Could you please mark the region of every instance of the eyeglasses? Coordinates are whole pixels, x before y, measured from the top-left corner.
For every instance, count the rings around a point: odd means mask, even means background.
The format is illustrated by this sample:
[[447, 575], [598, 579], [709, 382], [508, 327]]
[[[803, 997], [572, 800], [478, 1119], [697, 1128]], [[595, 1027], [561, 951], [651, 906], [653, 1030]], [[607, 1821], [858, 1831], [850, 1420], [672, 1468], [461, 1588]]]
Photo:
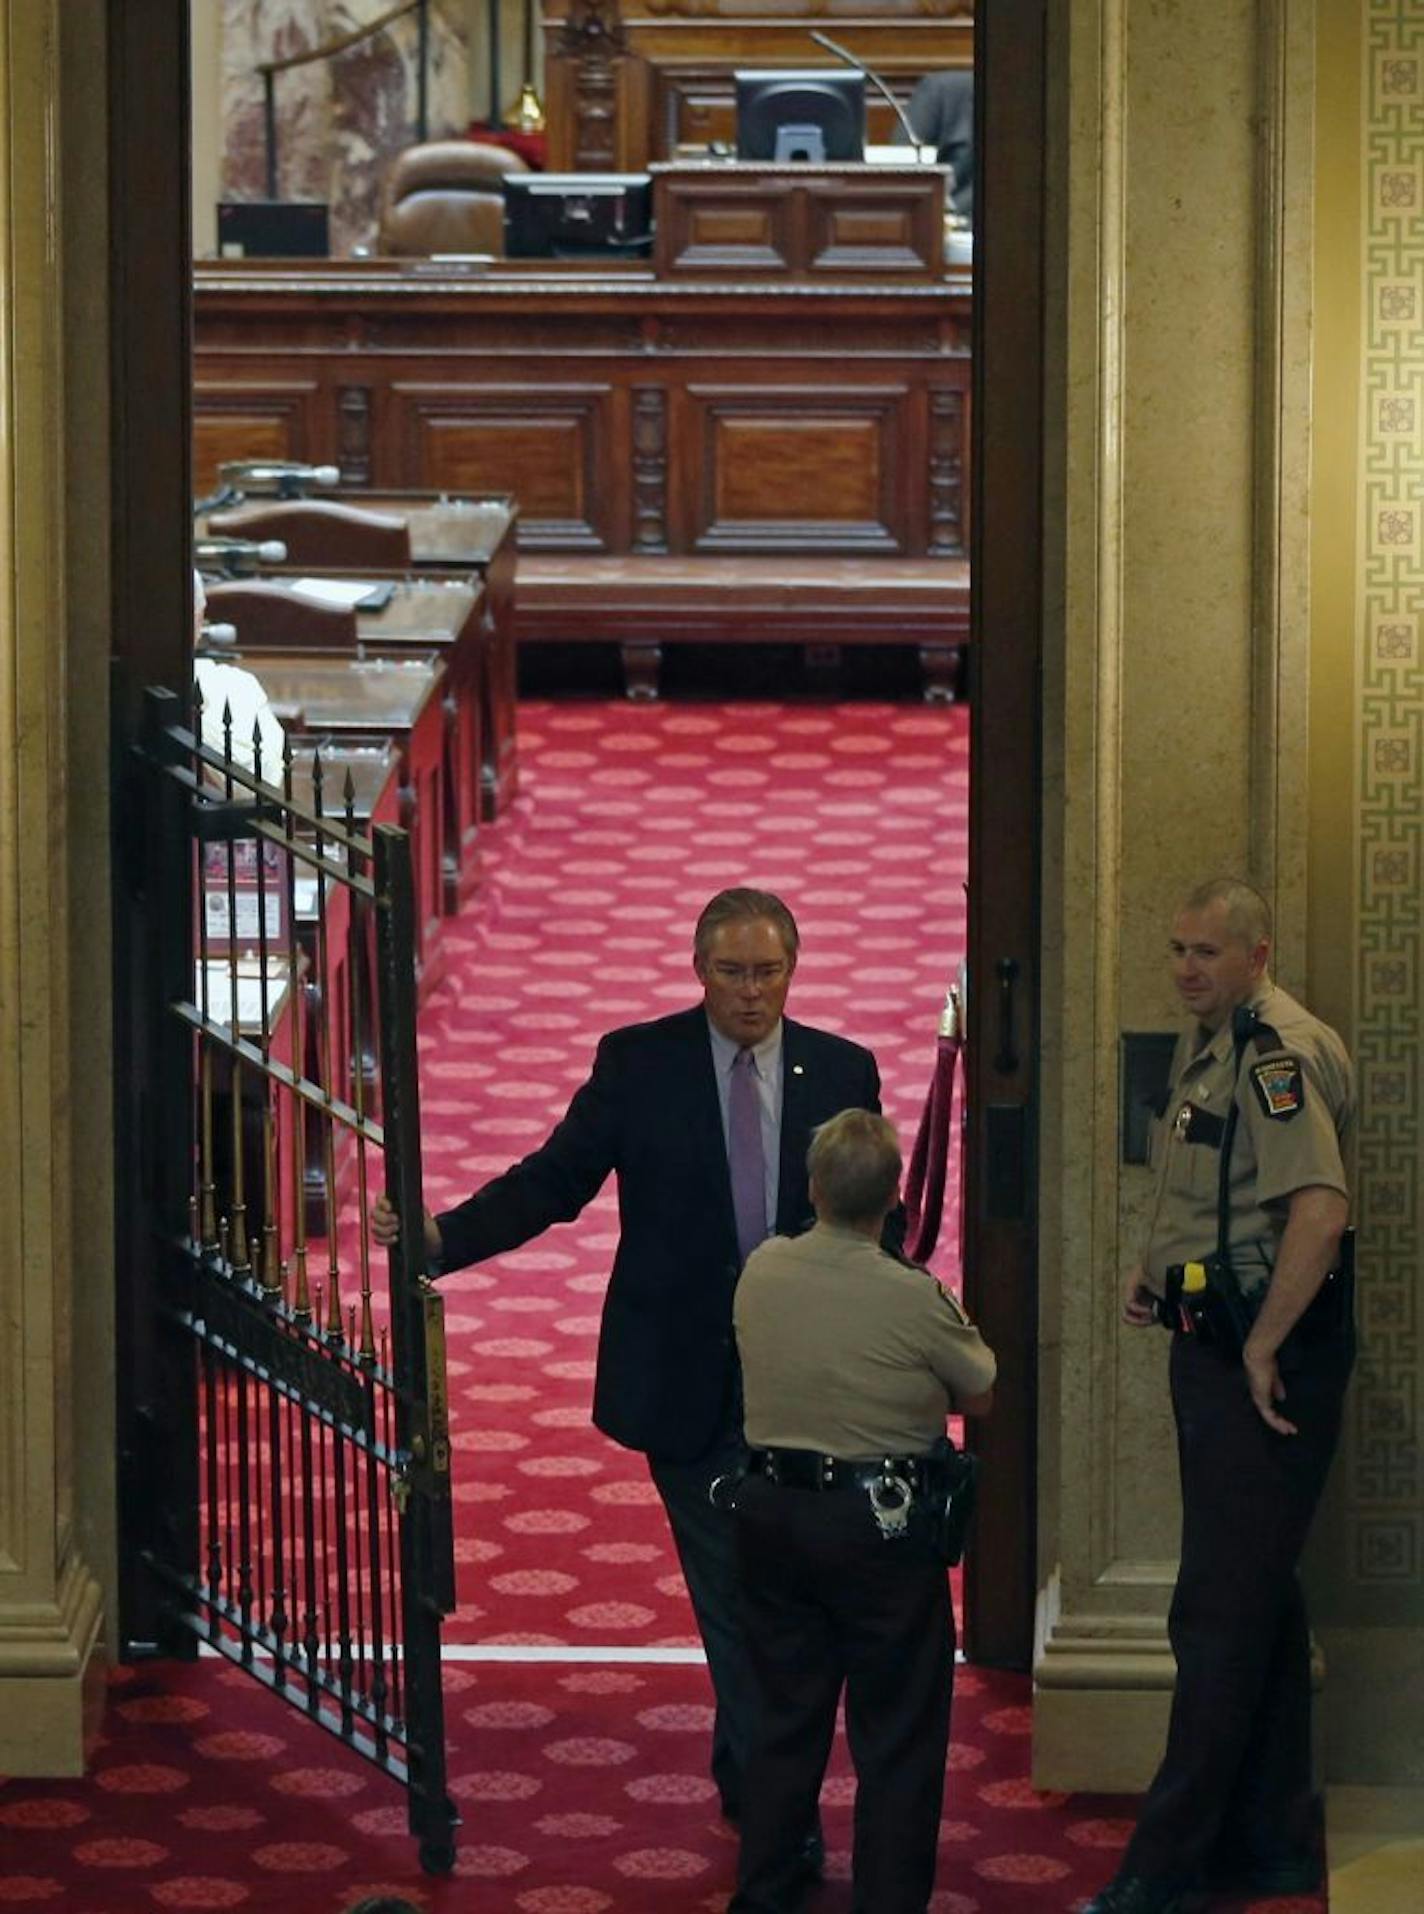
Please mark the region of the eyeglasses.
[[722, 961], [713, 961], [709, 967], [712, 975], [719, 984], [740, 988], [749, 983], [760, 989], [769, 988], [780, 982], [788, 973], [788, 963], [784, 960], [754, 965], [745, 965]]

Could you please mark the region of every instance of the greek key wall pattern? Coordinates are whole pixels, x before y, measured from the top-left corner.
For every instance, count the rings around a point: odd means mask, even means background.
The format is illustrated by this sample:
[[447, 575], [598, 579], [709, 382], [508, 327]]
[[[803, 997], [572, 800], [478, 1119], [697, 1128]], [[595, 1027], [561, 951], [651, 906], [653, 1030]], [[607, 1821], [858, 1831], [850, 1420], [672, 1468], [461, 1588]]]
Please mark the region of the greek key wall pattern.
[[1359, 1198], [1362, 1351], [1346, 1443], [1351, 1569], [1355, 1585], [1401, 1592], [1424, 1573], [1424, 1484], [1420, 1481], [1420, 1159], [1424, 1141], [1424, 1045], [1421, 1041], [1421, 985], [1424, 979], [1424, 768], [1421, 764], [1421, 719], [1424, 715], [1424, 184], [1424, 11], [1415, 0], [1370, 0], [1364, 43], [1364, 356], [1358, 774], [1358, 1057], [1361, 1097]]

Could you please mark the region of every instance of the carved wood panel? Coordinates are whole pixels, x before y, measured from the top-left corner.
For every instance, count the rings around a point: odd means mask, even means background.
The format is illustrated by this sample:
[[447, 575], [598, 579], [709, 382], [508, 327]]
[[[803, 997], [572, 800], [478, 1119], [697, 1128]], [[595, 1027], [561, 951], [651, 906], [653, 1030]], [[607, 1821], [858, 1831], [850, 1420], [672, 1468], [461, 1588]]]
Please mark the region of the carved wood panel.
[[840, 554], [904, 552], [915, 549], [899, 475], [907, 431], [908, 389], [902, 386], [852, 389], [691, 386], [687, 394], [686, 447], [692, 551], [833, 550]]
[[936, 556], [959, 556], [968, 553], [968, 515], [965, 476], [968, 466], [968, 394], [960, 389], [934, 388], [929, 395], [929, 553]]
[[633, 550], [637, 552], [662, 552], [667, 550], [667, 395], [660, 386], [643, 386], [634, 389], [632, 418]]
[[215, 489], [219, 464], [231, 460], [266, 458], [309, 462], [320, 455], [315, 406], [319, 388], [316, 382], [269, 382], [260, 384], [225, 380], [220, 384], [197, 383], [193, 400], [193, 482], [195, 495], [201, 496]]
[[928, 171], [919, 180], [814, 180], [807, 185], [809, 271], [830, 277], [864, 274], [888, 275], [903, 272], [931, 277], [942, 273], [944, 251], [942, 177]]
[[394, 383], [390, 390], [393, 442], [400, 447], [401, 468], [396, 484], [466, 492], [510, 492], [520, 501], [520, 546], [598, 551], [614, 549], [618, 536], [617, 503], [627, 496], [626, 473], [619, 473], [613, 429], [613, 388], [607, 384], [541, 384], [533, 378], [523, 385], [464, 383], [435, 386]]
[[746, 275], [835, 280], [943, 280], [944, 175], [937, 169], [918, 167], [771, 168], [758, 165], [690, 162], [654, 169], [654, 268], [659, 277]]

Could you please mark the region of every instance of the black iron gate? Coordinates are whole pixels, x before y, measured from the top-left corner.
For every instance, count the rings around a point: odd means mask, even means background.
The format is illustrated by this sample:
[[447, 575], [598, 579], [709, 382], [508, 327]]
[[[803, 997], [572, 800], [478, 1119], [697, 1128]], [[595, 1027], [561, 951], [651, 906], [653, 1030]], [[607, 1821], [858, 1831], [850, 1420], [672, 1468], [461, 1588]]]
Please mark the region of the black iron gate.
[[207, 1644], [408, 1787], [410, 1827], [429, 1871], [453, 1865], [455, 1813], [447, 1796], [439, 1621], [455, 1604], [442, 1303], [424, 1273], [418, 1221], [390, 1257], [389, 1282], [376, 1282], [366, 1220], [377, 1189], [387, 1188], [402, 1217], [421, 1217], [410, 851], [404, 832], [356, 828], [350, 780], [333, 807], [320, 757], [263, 764], [261, 731], [237, 739], [228, 710], [205, 746], [201, 702], [191, 732], [172, 693], [150, 691], [137, 789], [141, 827], [130, 857], [145, 906], [152, 1133], [146, 1140], [154, 1251], [126, 1417], [126, 1636], [172, 1654]]

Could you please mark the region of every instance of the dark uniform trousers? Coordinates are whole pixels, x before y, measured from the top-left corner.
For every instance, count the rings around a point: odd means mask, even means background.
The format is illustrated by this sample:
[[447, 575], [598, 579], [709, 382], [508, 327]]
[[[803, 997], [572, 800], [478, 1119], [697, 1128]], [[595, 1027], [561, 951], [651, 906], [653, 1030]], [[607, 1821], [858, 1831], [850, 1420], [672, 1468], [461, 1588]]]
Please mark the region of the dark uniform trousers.
[[1170, 1368], [1183, 1497], [1182, 1558], [1168, 1625], [1178, 1670], [1166, 1750], [1121, 1868], [1123, 1874], [1171, 1878], [1298, 1857], [1312, 1842], [1309, 1631], [1296, 1568], [1336, 1443], [1353, 1351], [1342, 1343], [1287, 1341], [1277, 1358], [1287, 1395], [1281, 1411], [1299, 1430], [1293, 1437], [1269, 1430], [1253, 1406], [1241, 1361], [1189, 1336], [1174, 1336]]
[[798, 1906], [804, 1884], [797, 1841], [814, 1812], [844, 1684], [847, 1737], [858, 1780], [854, 1820], [853, 1903], [856, 1914], [924, 1914], [933, 1884], [948, 1743], [955, 1640], [946, 1569], [917, 1534], [890, 1542], [881, 1537], [864, 1489], [817, 1491], [779, 1486], [753, 1475], [739, 1487], [735, 1517], [745, 1633], [764, 1708], [758, 1745], [748, 1769], [737, 1892], [728, 1914], [781, 1914]]

